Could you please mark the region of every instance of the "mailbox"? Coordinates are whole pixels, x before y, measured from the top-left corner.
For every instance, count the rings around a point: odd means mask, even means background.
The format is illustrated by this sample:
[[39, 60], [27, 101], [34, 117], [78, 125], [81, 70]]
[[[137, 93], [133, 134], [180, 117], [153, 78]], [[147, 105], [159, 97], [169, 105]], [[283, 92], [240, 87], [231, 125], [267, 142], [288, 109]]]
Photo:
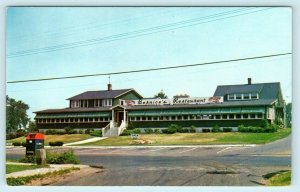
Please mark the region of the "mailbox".
[[29, 155], [34, 155], [36, 154], [36, 150], [39, 149], [43, 149], [44, 147], [44, 134], [40, 133], [29, 133], [26, 137], [26, 156]]

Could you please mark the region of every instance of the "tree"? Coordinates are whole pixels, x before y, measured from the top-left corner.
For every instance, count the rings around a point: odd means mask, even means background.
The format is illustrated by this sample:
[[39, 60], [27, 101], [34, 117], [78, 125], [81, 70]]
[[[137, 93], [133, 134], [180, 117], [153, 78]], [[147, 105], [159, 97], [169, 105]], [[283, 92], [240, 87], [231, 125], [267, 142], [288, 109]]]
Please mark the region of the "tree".
[[292, 103], [288, 103], [285, 108], [286, 118], [286, 125], [287, 127], [291, 127], [292, 115]]
[[167, 96], [163, 91], [162, 89], [158, 94], [154, 95], [154, 99], [155, 98], [167, 99], [168, 97]]
[[7, 96], [6, 97], [6, 129], [7, 133], [16, 132], [18, 129], [25, 128], [29, 121], [29, 119], [27, 113], [26, 113], [29, 108], [29, 106], [21, 100], [17, 101], [14, 99]]
[[30, 121], [28, 127], [28, 132], [34, 132], [38, 131], [37, 127], [36, 126], [35, 121]]

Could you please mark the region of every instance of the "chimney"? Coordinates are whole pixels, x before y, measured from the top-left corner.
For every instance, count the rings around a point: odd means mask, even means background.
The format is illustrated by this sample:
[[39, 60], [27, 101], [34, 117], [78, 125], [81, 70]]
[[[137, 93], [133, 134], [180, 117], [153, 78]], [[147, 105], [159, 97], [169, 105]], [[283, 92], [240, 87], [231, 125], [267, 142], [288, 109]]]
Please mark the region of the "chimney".
[[112, 89], [112, 84], [109, 83], [108, 86], [108, 91], [111, 91]]
[[252, 83], [252, 79], [250, 78], [248, 78], [248, 85], [251, 85]]

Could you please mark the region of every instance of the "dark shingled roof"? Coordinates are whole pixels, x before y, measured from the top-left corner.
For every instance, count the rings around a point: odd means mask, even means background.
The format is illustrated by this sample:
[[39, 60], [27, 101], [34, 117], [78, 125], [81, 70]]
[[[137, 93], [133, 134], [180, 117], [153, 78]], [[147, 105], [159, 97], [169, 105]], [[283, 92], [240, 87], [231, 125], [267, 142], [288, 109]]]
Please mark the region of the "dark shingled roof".
[[133, 90], [134, 92], [134, 89], [118, 89], [120, 90], [115, 90], [107, 91], [109, 90], [93, 91], [88, 91], [77, 95], [69, 98], [66, 100], [73, 100], [90, 99], [107, 99], [116, 98], [116, 97], [124, 94], [128, 92], [129, 91]]
[[112, 107], [100, 107], [98, 108], [70, 108], [54, 109], [49, 109], [38, 111], [33, 112], [35, 113], [56, 113], [73, 112], [90, 112], [111, 111], [110, 108]]
[[[218, 86], [214, 94], [214, 96], [225, 96], [229, 94], [238, 93], [259, 93], [259, 100], [267, 99], [268, 100], [276, 100], [278, 96], [278, 94], [280, 90], [280, 83], [278, 82], [274, 82], [276, 83], [267, 83], [253, 84], [247, 85], [249, 84], [235, 85], [222, 85]], [[237, 102], [239, 101], [235, 101], [233, 102]]]

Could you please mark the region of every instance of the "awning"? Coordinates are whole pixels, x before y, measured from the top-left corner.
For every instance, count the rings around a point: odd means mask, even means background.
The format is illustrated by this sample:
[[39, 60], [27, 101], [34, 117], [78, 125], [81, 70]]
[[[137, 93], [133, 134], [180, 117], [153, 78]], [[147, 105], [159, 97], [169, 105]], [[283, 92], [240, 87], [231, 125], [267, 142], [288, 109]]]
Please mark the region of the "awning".
[[220, 110], [220, 114], [232, 114], [241, 113], [241, 108], [239, 107], [237, 108], [223, 108]]
[[250, 107], [248, 108], [242, 108], [241, 114], [242, 113], [265, 113], [265, 109], [262, 107]]
[[109, 117], [111, 116], [111, 112], [92, 112], [88, 113], [84, 112], [86, 113], [72, 113], [56, 114], [47, 114], [39, 115], [39, 114], [34, 118], [38, 119], [42, 119], [49, 118], [49, 119], [54, 118], [79, 118], [100, 117]]
[[196, 115], [223, 114], [232, 114], [251, 113], [265, 113], [264, 108], [262, 107], [244, 107], [246, 108], [240, 107], [228, 107], [226, 108], [212, 108], [192, 109], [183, 109], [163, 110], [139, 110], [129, 111], [128, 114], [130, 116], [166, 116], [185, 115]]

